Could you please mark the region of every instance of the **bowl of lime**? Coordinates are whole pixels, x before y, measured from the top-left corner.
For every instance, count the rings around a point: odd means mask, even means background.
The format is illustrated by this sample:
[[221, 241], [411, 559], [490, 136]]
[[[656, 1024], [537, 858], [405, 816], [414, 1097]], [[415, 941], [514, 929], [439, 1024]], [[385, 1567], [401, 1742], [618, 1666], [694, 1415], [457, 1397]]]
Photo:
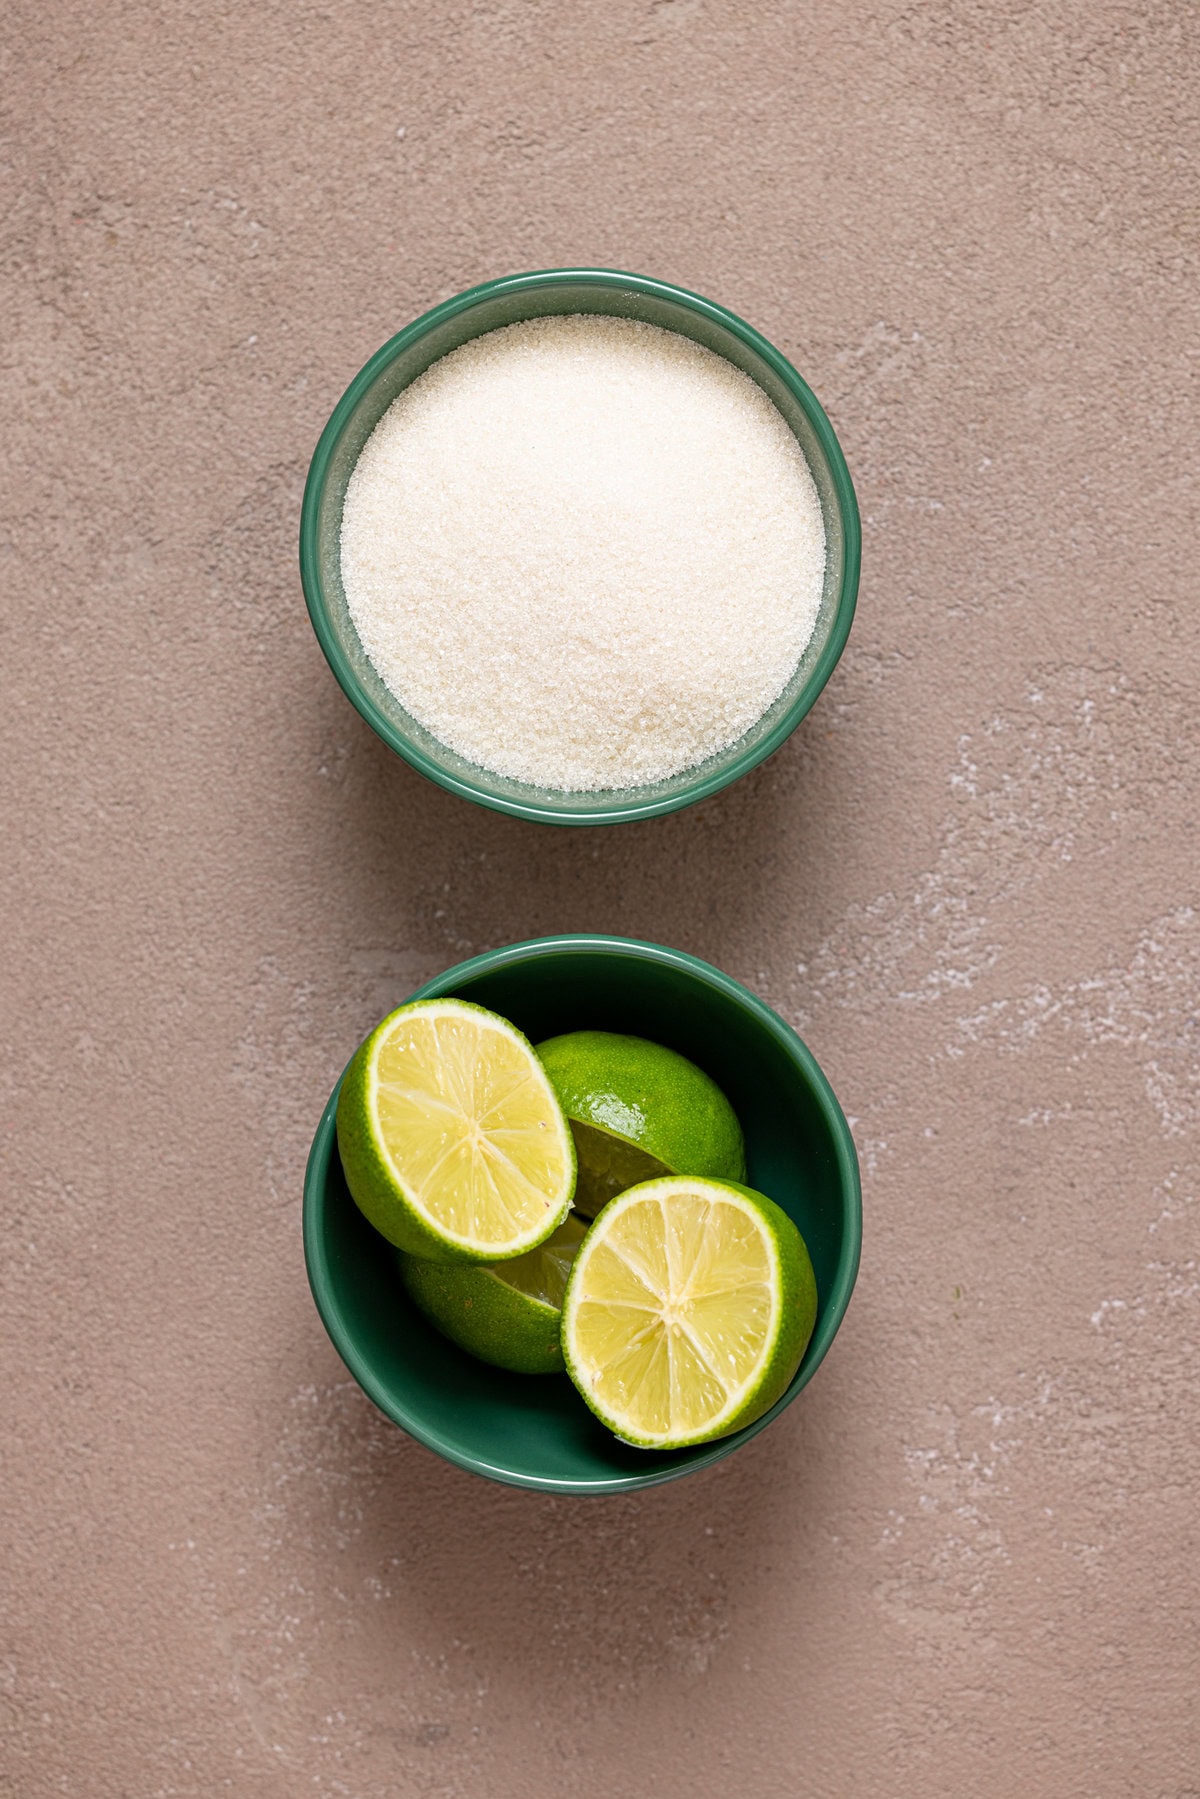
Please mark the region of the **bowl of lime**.
[[780, 1016], [728, 975], [676, 949], [609, 936], [562, 936], [508, 946], [448, 969], [399, 1006], [361, 1045], [332, 1093], [314, 1137], [304, 1188], [304, 1244], [311, 1290], [328, 1333], [352, 1375], [389, 1419], [451, 1463], [501, 1482], [561, 1493], [619, 1492], [671, 1480], [721, 1459], [768, 1425], [805, 1387], [826, 1355], [851, 1299], [861, 1247], [861, 1197], [856, 1153], [844, 1113], [811, 1052]]

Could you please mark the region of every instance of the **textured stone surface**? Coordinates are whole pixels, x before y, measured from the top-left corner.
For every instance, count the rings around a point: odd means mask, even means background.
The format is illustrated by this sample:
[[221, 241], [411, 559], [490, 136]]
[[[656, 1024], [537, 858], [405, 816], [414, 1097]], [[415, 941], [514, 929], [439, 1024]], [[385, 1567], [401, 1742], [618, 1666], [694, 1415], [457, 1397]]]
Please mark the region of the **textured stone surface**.
[[[16, 2], [3, 31], [3, 603], [5, 1380], [0, 1795], [263, 1796], [771, 1794], [1193, 1798], [1197, 1790], [1197, 1065], [1195, 336], [1197, 47], [1192, 9], [1162, 0], [879, 0], [752, 7], [705, 1], [228, 7]], [[342, 1371], [307, 1298], [297, 1203], [307, 1140], [335, 1073], [360, 1033], [422, 977], [488, 944], [569, 928], [605, 928], [686, 946], [755, 986], [810, 1038], [854, 1120], [864, 1165], [867, 1232], [860, 1288], [832, 1356], [801, 1404], [720, 1469], [634, 1500], [571, 1502], [490, 1487], [444, 1465], [381, 1421]], [[377, 743], [341, 697], [308, 630], [293, 548], [306, 458], [348, 376], [395, 328], [441, 297], [490, 274], [579, 260], [656, 272], [723, 299], [783, 346], [828, 404], [859, 485], [865, 576], [853, 641], [821, 703], [774, 762], [693, 813], [614, 832], [551, 832], [480, 812], [423, 783]]]

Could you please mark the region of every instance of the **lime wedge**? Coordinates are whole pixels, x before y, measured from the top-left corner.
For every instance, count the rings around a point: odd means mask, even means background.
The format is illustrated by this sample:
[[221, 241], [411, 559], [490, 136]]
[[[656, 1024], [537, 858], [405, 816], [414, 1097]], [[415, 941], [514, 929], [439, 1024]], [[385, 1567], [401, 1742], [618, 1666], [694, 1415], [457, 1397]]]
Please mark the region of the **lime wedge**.
[[732, 1183], [673, 1176], [635, 1187], [609, 1203], [590, 1229], [575, 1259], [563, 1305], [562, 1342], [567, 1371], [587, 1404], [619, 1438], [641, 1448], [678, 1449], [722, 1437], [758, 1419], [784, 1393], [796, 1372], [815, 1323], [817, 1296], [812, 1266], [802, 1238], [793, 1221], [767, 1197]]
[[560, 1343], [560, 1312], [569, 1272], [586, 1227], [572, 1214], [541, 1246], [495, 1266], [433, 1263], [400, 1253], [401, 1279], [414, 1303], [442, 1334], [479, 1359], [510, 1371], [531, 1374], [561, 1372], [564, 1366]]
[[338, 1145], [349, 1190], [366, 1218], [397, 1247], [430, 1260], [492, 1262], [519, 1255], [546, 1239], [568, 1215], [575, 1179], [575, 1157], [571, 1134], [546, 1075], [527, 1040], [507, 1021], [467, 1001], [441, 999], [410, 1003], [385, 1019], [358, 1050], [343, 1081], [337, 1112]]

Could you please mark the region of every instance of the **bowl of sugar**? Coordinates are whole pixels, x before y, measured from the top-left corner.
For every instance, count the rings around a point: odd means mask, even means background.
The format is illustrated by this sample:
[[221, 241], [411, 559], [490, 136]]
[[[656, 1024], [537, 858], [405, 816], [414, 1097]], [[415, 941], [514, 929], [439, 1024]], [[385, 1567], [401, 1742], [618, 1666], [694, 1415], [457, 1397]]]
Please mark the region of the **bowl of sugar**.
[[302, 507], [300, 558], [304, 593], [318, 642], [347, 697], [380, 737], [417, 770], [451, 792], [498, 810], [549, 824], [615, 824], [677, 810], [721, 789], [777, 750], [815, 702], [841, 654], [854, 616], [861, 535], [853, 487], [836, 435], [812, 391], [790, 363], [756, 330], [718, 304], [666, 283], [617, 271], [566, 268], [498, 279], [455, 296], [406, 327], [369, 359], [336, 406], [312, 459]]

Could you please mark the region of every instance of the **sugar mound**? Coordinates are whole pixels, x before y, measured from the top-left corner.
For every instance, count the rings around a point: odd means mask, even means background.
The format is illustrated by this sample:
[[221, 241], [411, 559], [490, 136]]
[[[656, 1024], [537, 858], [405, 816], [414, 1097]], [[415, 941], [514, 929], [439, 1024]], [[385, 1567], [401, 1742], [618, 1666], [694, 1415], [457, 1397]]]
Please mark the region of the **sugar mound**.
[[673, 331], [605, 316], [556, 316], [497, 329], [442, 358], [398, 397], [365, 445], [347, 488], [341, 535], [341, 568], [350, 614], [371, 662], [400, 703], [436, 737], [484, 769], [544, 787], [582, 792], [655, 783], [736, 743], [783, 691], [811, 636], [821, 600], [826, 548], [818, 495], [805, 458], [780, 413], [757, 385], [721, 357]]

